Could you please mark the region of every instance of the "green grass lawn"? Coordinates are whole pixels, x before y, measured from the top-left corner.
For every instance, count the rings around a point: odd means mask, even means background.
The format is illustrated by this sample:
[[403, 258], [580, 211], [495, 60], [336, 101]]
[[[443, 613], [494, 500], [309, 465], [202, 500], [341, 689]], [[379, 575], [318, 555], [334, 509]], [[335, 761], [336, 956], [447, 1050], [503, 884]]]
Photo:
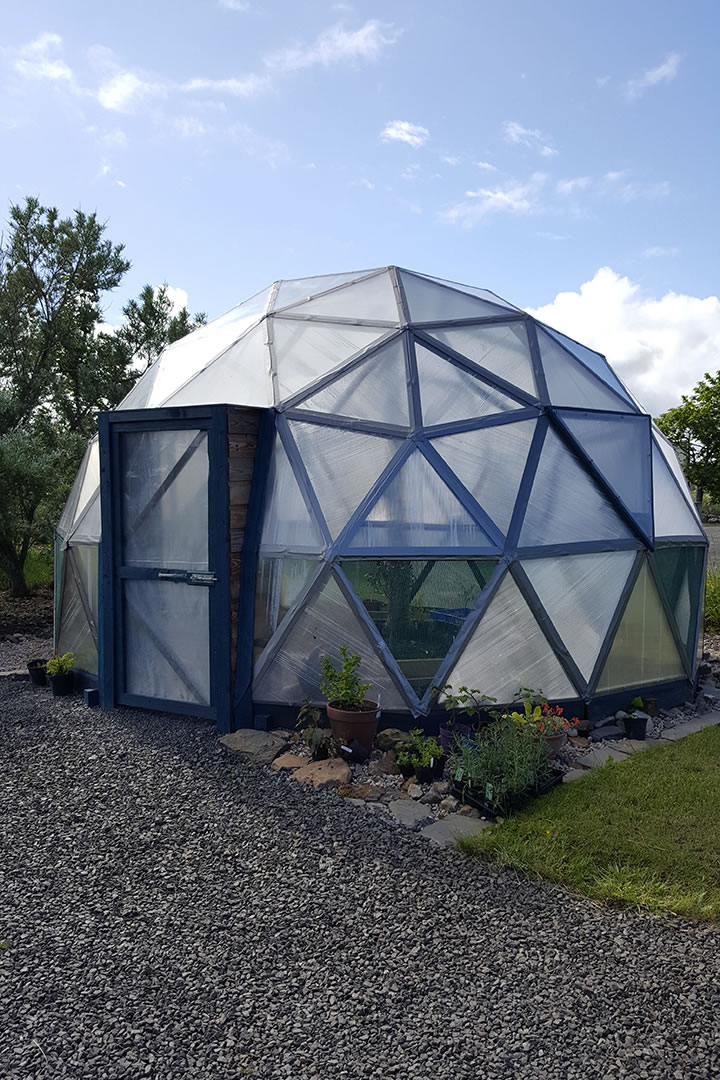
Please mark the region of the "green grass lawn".
[[[52, 584], [54, 571], [53, 562], [53, 551], [50, 545], [31, 548], [28, 554], [25, 564], [26, 583], [31, 587], [40, 584]], [[8, 589], [8, 584], [7, 576], [0, 570], [0, 589]]]
[[478, 836], [458, 841], [463, 851], [538, 875], [595, 899], [645, 908], [659, 914], [675, 914], [702, 919], [720, 921], [720, 727], [713, 727], [660, 747], [652, 747], [619, 763], [611, 762], [576, 781], [561, 786], [520, 814]]

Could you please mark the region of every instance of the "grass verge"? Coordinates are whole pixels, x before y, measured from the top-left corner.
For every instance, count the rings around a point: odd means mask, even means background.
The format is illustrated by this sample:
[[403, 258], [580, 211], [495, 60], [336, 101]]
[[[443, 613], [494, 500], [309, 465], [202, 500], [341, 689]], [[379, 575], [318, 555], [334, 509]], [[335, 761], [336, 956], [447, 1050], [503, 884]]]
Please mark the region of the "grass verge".
[[[28, 587], [52, 584], [54, 571], [53, 562], [53, 551], [50, 545], [31, 548], [27, 556], [25, 564], [25, 577]], [[9, 583], [6, 574], [0, 570], [0, 590], [7, 590]]]
[[619, 763], [611, 762], [574, 782], [560, 786], [522, 813], [476, 837], [459, 840], [461, 850], [543, 877], [594, 899], [648, 909], [654, 913], [720, 921], [720, 831], [717, 818], [720, 801], [720, 727], [713, 727], [660, 747], [652, 747]]
[[720, 631], [720, 567], [714, 566], [708, 566], [706, 580], [704, 615], [704, 623], [706, 631]]

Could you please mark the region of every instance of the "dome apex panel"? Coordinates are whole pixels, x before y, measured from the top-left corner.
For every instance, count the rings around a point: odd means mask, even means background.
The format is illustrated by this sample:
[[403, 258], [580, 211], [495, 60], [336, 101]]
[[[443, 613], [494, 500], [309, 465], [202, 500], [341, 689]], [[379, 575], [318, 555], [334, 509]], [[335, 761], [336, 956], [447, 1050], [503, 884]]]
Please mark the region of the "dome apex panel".
[[439, 284], [431, 279], [419, 276], [409, 271], [398, 270], [403, 289], [410, 323], [429, 323], [507, 315], [507, 309], [473, 295]]
[[387, 322], [398, 325], [401, 318], [398, 308], [394, 286], [389, 273], [385, 271], [333, 290], [322, 295], [286, 309], [288, 315], [311, 315], [369, 322]]
[[317, 295], [377, 273], [377, 270], [363, 270], [347, 273], [281, 280], [276, 283], [277, 289], [270, 309], [275, 312], [292, 305], [298, 304], [308, 300]]

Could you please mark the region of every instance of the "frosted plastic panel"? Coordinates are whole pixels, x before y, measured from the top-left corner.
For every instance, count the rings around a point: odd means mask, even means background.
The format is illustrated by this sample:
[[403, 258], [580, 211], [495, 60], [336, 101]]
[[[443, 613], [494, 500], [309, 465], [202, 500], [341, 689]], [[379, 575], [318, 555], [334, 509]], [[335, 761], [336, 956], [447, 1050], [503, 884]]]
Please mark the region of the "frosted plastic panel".
[[629, 600], [598, 683], [597, 691], [601, 692], [684, 678], [686, 674], [679, 656], [652, 577], [647, 568], [647, 563], [643, 563], [642, 569]]
[[276, 311], [289, 305], [293, 305], [308, 299], [312, 296], [362, 278], [373, 272], [370, 270], [331, 275], [323, 275], [297, 279], [292, 279], [280, 281], [278, 291], [271, 309]]
[[92, 442], [85, 449], [69, 495], [57, 525], [57, 531], [65, 538], [71, 533], [73, 524], [76, 519], [79, 499], [84, 488], [90, 457]]
[[632, 397], [612, 370], [603, 355], [571, 339], [549, 327], [545, 327], [546, 332], [582, 361], [592, 371], [632, 405], [634, 410], [634, 402]]
[[517, 692], [522, 686], [540, 690], [550, 700], [574, 698], [579, 696], [565, 673], [512, 577], [507, 573], [488, 608], [446, 681], [456, 688], [463, 685], [480, 689], [486, 695], [496, 698], [499, 704], [508, 704], [517, 699]]
[[521, 310], [506, 300], [489, 290], [427, 275], [414, 275], [422, 278], [476, 297], [498, 306], [501, 313], [503, 309], [517, 312]]
[[286, 399], [343, 363], [390, 332], [387, 328], [299, 321], [280, 317], [273, 317], [273, 332], [280, 400]]
[[208, 461], [207, 432], [195, 429], [126, 432], [121, 435], [122, 467], [122, 502], [124, 561], [126, 565], [203, 570], [208, 570]]
[[403, 443], [400, 439], [377, 437], [354, 431], [295, 421], [291, 421], [290, 426], [331, 534], [335, 539]]
[[86, 600], [96, 626], [98, 618], [98, 594], [99, 584], [98, 561], [98, 546], [87, 544], [77, 544], [70, 547], [75, 568], [83, 589]]
[[570, 555], [554, 558], [523, 561], [522, 565], [551, 621], [584, 677], [589, 681], [627, 579], [636, 557], [633, 550], [609, 553]]
[[383, 273], [337, 290], [292, 308], [287, 314], [306, 314], [372, 321], [376, 320], [396, 323], [400, 321], [393, 285], [388, 272]]
[[521, 408], [520, 404], [493, 387], [457, 367], [417, 342], [416, 353], [422, 408], [423, 425], [427, 426], [510, 411]]
[[366, 419], [399, 425], [409, 425], [407, 380], [403, 339], [396, 339], [369, 359], [296, 406], [297, 408], [340, 415], [356, 419]]
[[695, 641], [698, 611], [703, 597], [703, 568], [705, 552], [704, 547], [674, 547], [656, 549], [653, 557], [656, 570], [675, 618], [676, 627], [685, 644], [688, 660], [694, 667]]
[[482, 325], [451, 328], [432, 328], [430, 334], [434, 339], [450, 348], [531, 395], [537, 396], [530, 352], [524, 323], [519, 322], [506, 325]]
[[80, 488], [78, 500], [73, 519], [73, 526], [75, 526], [93, 496], [99, 489], [100, 474], [99, 469], [99, 441], [97, 435], [90, 441], [85, 461], [85, 473]]
[[207, 588], [153, 580], [125, 580], [124, 585], [126, 693], [176, 701], [210, 705], [209, 608], [209, 592]]
[[322, 551], [324, 544], [322, 533], [310, 514], [280, 438], [276, 434], [265, 495], [265, 511], [260, 551], [269, 549], [316, 553]]
[[79, 578], [86, 593], [85, 599], [97, 625], [97, 548], [92, 548], [82, 554], [79, 549], [67, 549], [65, 556], [65, 576], [63, 586], [61, 612], [57, 646], [59, 653], [73, 652], [75, 667], [92, 674], [97, 674], [97, 646], [80, 593], [77, 578]]
[[63, 576], [65, 559], [65, 540], [56, 532], [54, 539], [54, 576], [53, 581], [54, 603], [53, 612], [54, 616], [53, 627], [54, 650], [57, 652], [58, 638], [62, 605], [62, 595], [64, 584]]
[[693, 513], [697, 518], [697, 512], [692, 493], [686, 480], [677, 454], [673, 446], [667, 438], [653, 424], [654, 440], [676, 479]]
[[545, 375], [550, 403], [556, 405], [625, 412], [630, 411], [628, 401], [614, 393], [603, 381], [596, 377], [561, 347], [556, 340], [538, 326], [537, 333], [543, 368]]
[[261, 407], [270, 407], [274, 404], [269, 349], [267, 343], [267, 324], [264, 320], [260, 325], [253, 329], [223, 352], [180, 388], [164, 398], [163, 405], [220, 404], [225, 403]]
[[562, 419], [585, 452], [603, 475], [648, 537], [652, 537], [652, 501], [650, 421], [648, 417], [618, 415], [611, 417], [591, 413], [573, 414], [562, 412]]
[[450, 321], [454, 319], [479, 318], [498, 315], [502, 309], [464, 292], [440, 285], [428, 278], [420, 277], [406, 271], [399, 271], [404, 290], [409, 313], [409, 321], [413, 323]]
[[308, 698], [317, 703], [324, 701], [320, 686], [321, 657], [328, 655], [337, 663], [339, 657], [338, 646], [343, 643], [350, 652], [359, 654], [362, 659], [358, 672], [361, 681], [371, 683], [369, 698], [380, 702], [382, 709], [408, 709], [408, 704], [397, 689], [358, 617], [351, 609], [335, 580], [331, 577], [299, 616], [279, 650], [269, 661], [256, 679], [253, 688], [253, 699], [257, 702], [298, 703]]
[[439, 548], [447, 550], [456, 547], [475, 547], [486, 548], [493, 544], [422, 454], [416, 450], [408, 459], [372, 508], [350, 543], [350, 550], [379, 547], [408, 548]]
[[439, 667], [496, 566], [495, 561], [360, 559], [343, 561], [343, 569], [404, 674], [420, 698], [431, 685]]
[[70, 539], [77, 542], [82, 541], [99, 543], [101, 538], [101, 502], [99, 488], [90, 501], [86, 509], [74, 527]]
[[256, 661], [289, 610], [305, 589], [318, 566], [318, 560], [290, 558], [261, 558], [258, 562], [255, 613], [254, 646]]
[[160, 371], [160, 357], [156, 362], [146, 371], [116, 408], [120, 410], [138, 409], [149, 407], [149, 403], [153, 393], [154, 384]]
[[548, 544], [567, 543], [593, 540], [598, 541], [632, 537], [631, 532], [596, 485], [594, 481], [565, 446], [550, 427], [546, 435], [537, 471], [528, 502], [520, 535], [520, 547]]
[[656, 538], [679, 536], [705, 536], [695, 516], [677, 485], [670, 469], [657, 446], [653, 445], [653, 495], [655, 534]]
[[536, 425], [535, 418], [438, 438], [432, 441], [432, 445], [443, 457], [458, 478], [502, 532], [507, 533]]

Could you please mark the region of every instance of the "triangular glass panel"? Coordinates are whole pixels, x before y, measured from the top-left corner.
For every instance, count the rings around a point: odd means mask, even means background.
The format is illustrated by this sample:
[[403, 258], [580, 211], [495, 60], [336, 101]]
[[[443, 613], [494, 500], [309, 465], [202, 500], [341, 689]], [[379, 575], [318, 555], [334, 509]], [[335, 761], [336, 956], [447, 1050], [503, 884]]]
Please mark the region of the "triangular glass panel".
[[420, 699], [432, 684], [439, 667], [494, 571], [497, 563], [493, 560], [458, 560], [350, 559], [343, 561], [342, 566], [352, 585], [408, 681]]
[[291, 308], [287, 314], [328, 316], [351, 320], [400, 322], [393, 283], [388, 272], [384, 272], [340, 288]]
[[563, 411], [559, 415], [579, 444], [625, 505], [647, 537], [652, 540], [652, 496], [650, 418], [645, 416], [612, 415], [587, 412], [577, 413]]
[[414, 275], [427, 280], [432, 281], [440, 285], [474, 296], [498, 307], [498, 314], [508, 310], [518, 312], [521, 310], [508, 301], [489, 290], [427, 275], [421, 274]]
[[388, 328], [336, 323], [307, 322], [278, 316], [273, 316], [273, 335], [280, 400], [285, 400], [311, 384], [389, 333]]
[[603, 355], [567, 337], [561, 333], [545, 325], [544, 330], [552, 337], [580, 360], [592, 371], [617, 393], [629, 402], [634, 411], [635, 405], [631, 396], [614, 373]]
[[523, 406], [487, 383], [439, 356], [417, 341], [415, 348], [422, 406], [423, 426], [428, 426], [511, 411]]
[[698, 613], [703, 595], [703, 572], [705, 549], [699, 546], [674, 546], [669, 548], [657, 548], [652, 557], [656, 572], [670, 607], [673, 612], [678, 632], [685, 645], [688, 661], [692, 665], [694, 661], [695, 641]]
[[432, 440], [432, 444], [445, 460], [457, 477], [501, 531], [507, 533], [536, 425], [536, 419], [522, 421], [473, 430]]
[[539, 691], [549, 700], [564, 700], [578, 698], [578, 692], [569, 679], [509, 571], [503, 579], [487, 610], [466, 645], [457, 663], [447, 677], [445, 682], [456, 688], [463, 685], [480, 688], [484, 694], [497, 700], [498, 704], [509, 704], [518, 699], [519, 688], [530, 687]]
[[336, 539], [360, 503], [378, 479], [402, 444], [402, 439], [380, 437], [360, 432], [318, 424], [314, 424], [291, 420], [290, 426], [304, 464], [331, 534]]
[[416, 450], [410, 456], [379, 497], [352, 538], [349, 550], [384, 548], [406, 549], [410, 548], [451, 550], [455, 548], [493, 548], [492, 542], [457, 499], [420, 451]]
[[680, 536], [695, 536], [702, 538], [704, 534], [694, 514], [677, 484], [669, 466], [657, 446], [653, 443], [653, 494], [655, 537], [662, 538]]
[[521, 564], [556, 630], [585, 679], [589, 681], [624, 587], [636, 556], [635, 551], [619, 551], [526, 560]]
[[615, 635], [611, 649], [598, 682], [597, 691], [604, 692], [686, 678], [686, 674], [679, 655], [652, 576], [644, 562]]
[[612, 391], [607, 384], [593, 374], [580, 362], [571, 355], [551, 336], [538, 326], [537, 335], [550, 403], [555, 405], [622, 412], [630, 412], [631, 408], [627, 400]]
[[290, 557], [277, 557], [269, 558], [261, 556], [258, 561], [256, 584], [255, 619], [254, 626], [254, 658], [256, 662], [289, 610], [304, 593], [319, 565], [317, 559]]
[[373, 273], [372, 269], [332, 275], [323, 275], [297, 279], [281, 280], [272, 307], [273, 311], [303, 302], [318, 294], [342, 285], [355, 281]]
[[429, 333], [439, 344], [448, 346], [456, 352], [534, 397], [537, 397], [531, 357], [524, 322], [500, 324], [433, 328]]
[[653, 424], [653, 438], [656, 445], [676, 479], [681, 491], [693, 514], [697, 519], [697, 511], [691, 490], [685, 477], [679, 457], [672, 443]]
[[551, 428], [548, 428], [525, 514], [519, 541], [520, 547], [589, 541], [632, 538], [632, 533], [589, 475]]
[[[159, 397], [164, 405], [218, 404], [242, 402], [243, 406], [271, 407], [274, 402], [270, 365], [270, 356], [267, 344], [267, 324], [265, 321], [231, 344], [198, 372], [181, 385], [177, 383], [176, 372], [169, 367], [172, 358], [162, 358], [156, 363], [164, 365], [153, 388], [150, 405], [159, 404]], [[168, 389], [172, 382], [172, 392]]]
[[342, 416], [355, 419], [367, 419], [402, 426], [409, 426], [408, 396], [404, 346], [402, 339], [396, 338], [368, 359], [298, 404], [295, 408]]
[[471, 295], [436, 283], [430, 279], [418, 276], [406, 271], [399, 271], [409, 313], [409, 322], [414, 323], [453, 321], [459, 319], [491, 317], [503, 313], [503, 309]]
[[338, 646], [344, 644], [350, 654], [356, 653], [362, 658], [358, 671], [359, 680], [372, 684], [367, 698], [377, 701], [383, 710], [406, 710], [415, 704], [402, 696], [371, 641], [369, 632], [351, 607], [334, 578], [330, 577], [299, 614], [287, 636], [257, 675], [253, 688], [254, 702], [283, 703], [300, 702], [308, 698], [316, 704], [324, 700], [320, 685], [322, 658], [328, 655], [336, 665], [339, 659]]
[[265, 495], [265, 514], [260, 548], [261, 552], [274, 552], [319, 553], [325, 546], [321, 531], [311, 516], [280, 437], [276, 434]]

